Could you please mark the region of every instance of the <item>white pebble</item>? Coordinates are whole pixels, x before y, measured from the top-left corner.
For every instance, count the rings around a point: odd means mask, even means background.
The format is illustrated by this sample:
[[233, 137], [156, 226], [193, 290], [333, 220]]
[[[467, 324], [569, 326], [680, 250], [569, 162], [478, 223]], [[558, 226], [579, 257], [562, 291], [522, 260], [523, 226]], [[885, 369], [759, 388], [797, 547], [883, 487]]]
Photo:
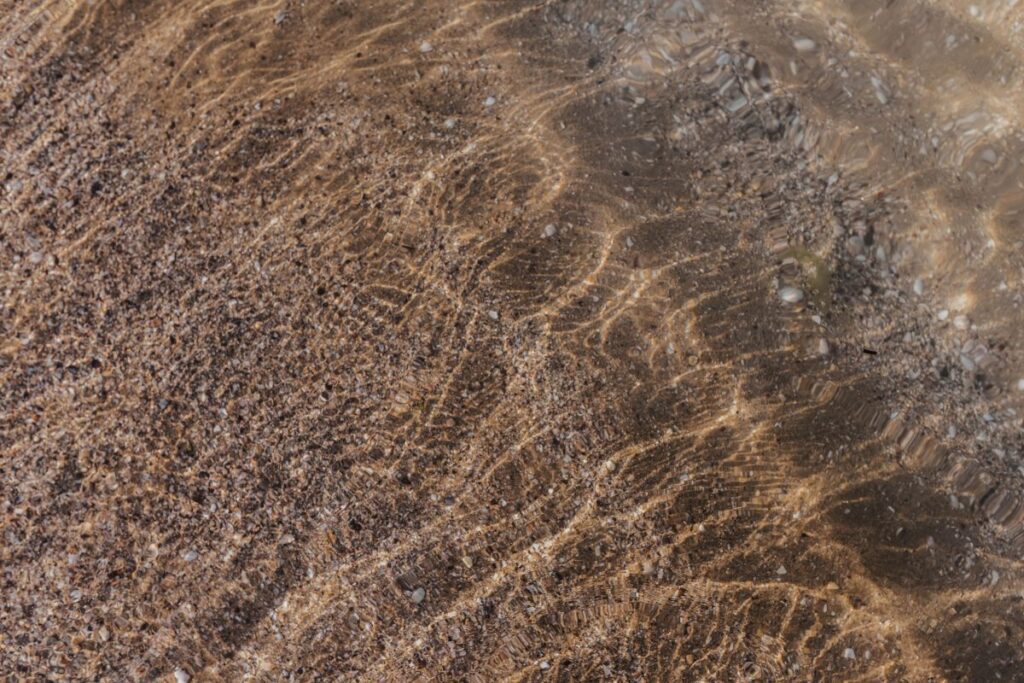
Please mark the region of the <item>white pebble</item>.
[[1024, 392], [1024, 378], [1022, 378], [1018, 380], [1017, 385], [1017, 390], [1021, 392]]
[[913, 284], [913, 290], [915, 294], [919, 296], [923, 295], [924, 291], [924, 284], [922, 279], [916, 278]]
[[484, 106], [487, 107], [492, 107], [495, 103], [496, 105], [496, 98], [492, 96], [488, 96], [484, 101]]
[[198, 553], [194, 550], [190, 550], [184, 554], [183, 559], [187, 562], [191, 562], [195, 561], [198, 557]]
[[785, 567], [780, 565], [776, 571], [777, 575], [782, 576], [786, 575], [788, 573]]
[[557, 227], [553, 224], [547, 224], [544, 229], [544, 237], [553, 237], [557, 232]]
[[188, 683], [190, 680], [190, 674], [179, 668], [174, 670], [174, 676], [177, 683]]
[[818, 344], [818, 351], [820, 355], [824, 356], [829, 355], [830, 347], [826, 339], [820, 338]]
[[816, 43], [812, 40], [805, 37], [793, 39], [793, 47], [799, 52], [810, 52], [816, 49]]
[[423, 41], [418, 48], [421, 53], [427, 53], [433, 51], [433, 46], [428, 41]]
[[790, 286], [787, 286], [780, 288], [778, 293], [780, 298], [785, 302], [793, 304], [801, 302], [804, 298], [804, 294], [802, 290], [798, 288]]
[[449, 129], [453, 129], [457, 124], [456, 119], [452, 118], [447, 118], [444, 123], [445, 128]]
[[415, 604], [419, 604], [423, 602], [425, 598], [425, 589], [421, 587], [418, 587], [411, 593], [410, 598]]
[[852, 660], [857, 658], [855, 652], [853, 648], [846, 648], [843, 654], [844, 658]]
[[949, 311], [947, 309], [943, 309], [939, 311], [937, 316], [940, 321], [944, 321], [948, 319], [949, 315]]
[[499, 312], [493, 309], [488, 311], [488, 314], [491, 319], [495, 321], [499, 319]]

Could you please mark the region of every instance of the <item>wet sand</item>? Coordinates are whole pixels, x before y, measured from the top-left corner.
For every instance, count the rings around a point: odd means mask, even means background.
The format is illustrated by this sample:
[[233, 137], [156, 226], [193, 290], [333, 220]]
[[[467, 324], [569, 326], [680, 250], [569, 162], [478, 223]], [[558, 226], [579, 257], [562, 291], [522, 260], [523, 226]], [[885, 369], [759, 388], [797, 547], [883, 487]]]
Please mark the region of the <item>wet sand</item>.
[[235, 3], [3, 1], [0, 28], [0, 293], [1, 672], [15, 680], [132, 680], [1024, 681], [1024, 509], [1023, 112], [1024, 6], [1011, 2], [768, 0]]

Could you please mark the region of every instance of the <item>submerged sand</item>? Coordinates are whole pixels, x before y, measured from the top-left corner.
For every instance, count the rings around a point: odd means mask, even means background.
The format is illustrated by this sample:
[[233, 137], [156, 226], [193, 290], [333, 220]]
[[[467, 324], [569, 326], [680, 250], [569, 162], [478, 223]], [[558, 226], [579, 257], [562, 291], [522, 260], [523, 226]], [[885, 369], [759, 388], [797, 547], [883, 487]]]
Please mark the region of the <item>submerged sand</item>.
[[489, 2], [77, 2], [19, 0], [0, 3], [2, 184], [0, 188], [0, 567], [0, 671], [16, 680], [586, 680], [1024, 681], [1022, 592], [1024, 349], [1021, 133], [1024, 8], [1012, 2], [780, 0]]

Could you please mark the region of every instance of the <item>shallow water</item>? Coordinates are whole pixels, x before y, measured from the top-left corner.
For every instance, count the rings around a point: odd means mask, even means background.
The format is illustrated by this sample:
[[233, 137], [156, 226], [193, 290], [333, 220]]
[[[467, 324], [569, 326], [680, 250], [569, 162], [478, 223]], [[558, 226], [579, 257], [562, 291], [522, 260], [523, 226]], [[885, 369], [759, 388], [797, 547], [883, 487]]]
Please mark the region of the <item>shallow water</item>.
[[4, 582], [0, 669], [25, 678], [204, 680], [1017, 680], [1021, 677], [1024, 401], [1021, 121], [1024, 6], [1014, 2], [671, 1], [238, 3], [201, 1], [81, 3], [62, 0], [0, 4], [3, 182], [0, 192], [0, 468]]

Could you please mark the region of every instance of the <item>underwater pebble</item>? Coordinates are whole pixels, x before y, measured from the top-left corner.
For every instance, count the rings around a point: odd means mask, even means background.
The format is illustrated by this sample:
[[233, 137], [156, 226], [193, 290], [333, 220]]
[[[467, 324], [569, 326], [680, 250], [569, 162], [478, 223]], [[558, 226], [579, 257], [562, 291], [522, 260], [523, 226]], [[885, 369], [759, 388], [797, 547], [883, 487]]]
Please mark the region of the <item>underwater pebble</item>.
[[812, 40], [806, 37], [802, 37], [793, 40], [793, 47], [799, 52], [810, 52], [816, 49], [816, 43]]
[[780, 288], [778, 293], [780, 298], [785, 302], [793, 304], [801, 302], [804, 298], [804, 294], [802, 290], [798, 288], [790, 286], [787, 286]]

